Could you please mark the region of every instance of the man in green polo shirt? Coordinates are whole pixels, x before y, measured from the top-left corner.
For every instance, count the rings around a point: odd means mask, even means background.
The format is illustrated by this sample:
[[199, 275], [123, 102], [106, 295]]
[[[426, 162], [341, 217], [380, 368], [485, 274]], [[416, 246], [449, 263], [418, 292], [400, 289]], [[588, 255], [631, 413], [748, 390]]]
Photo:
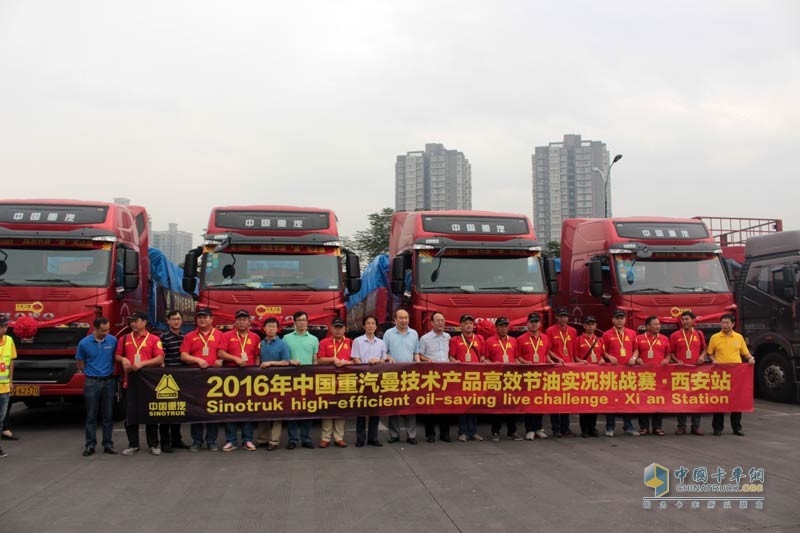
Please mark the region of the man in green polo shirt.
[[[298, 361], [300, 365], [311, 365], [317, 363], [317, 355], [319, 348], [319, 341], [316, 336], [308, 332], [308, 314], [302, 311], [296, 311], [293, 316], [295, 330], [291, 333], [285, 335], [282, 340], [287, 344], [292, 361]], [[288, 421], [288, 431], [289, 441], [286, 449], [292, 450], [296, 448], [299, 439], [303, 447], [313, 449], [314, 445], [310, 436], [312, 420], [299, 420], [300, 434], [298, 439], [298, 420]]]

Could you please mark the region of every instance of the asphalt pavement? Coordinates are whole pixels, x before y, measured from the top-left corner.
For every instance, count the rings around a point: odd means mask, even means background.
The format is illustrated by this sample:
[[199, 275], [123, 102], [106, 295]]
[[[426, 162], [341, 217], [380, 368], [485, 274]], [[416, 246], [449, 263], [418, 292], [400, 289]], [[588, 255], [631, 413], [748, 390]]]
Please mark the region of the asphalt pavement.
[[[418, 429], [419, 445], [413, 446], [403, 442], [376, 447], [354, 448], [354, 421], [347, 420], [348, 448], [277, 450], [190, 453], [184, 450], [155, 457], [144, 451], [132, 457], [102, 455], [83, 458], [83, 412], [79, 405], [57, 405], [36, 409], [14, 405], [10, 423], [21, 440], [1, 443], [9, 455], [0, 459], [0, 532], [166, 531], [170, 533], [213, 531], [389, 532], [522, 531], [652, 532], [657, 531], [800, 531], [800, 406], [756, 401], [756, 412], [744, 414], [745, 437], [732, 435], [728, 426], [723, 437], [711, 437], [710, 416], [702, 418], [706, 436], [674, 436], [675, 417], [665, 417], [666, 436], [624, 437], [619, 434], [613, 438], [568, 438], [527, 441], [425, 443], [422, 425]], [[644, 497], [654, 497], [654, 489], [644, 485], [642, 470], [653, 462], [670, 469], [706, 467], [710, 473], [721, 466], [729, 477], [735, 467], [764, 469], [764, 493], [747, 495], [765, 498], [759, 510], [753, 499], [744, 510], [739, 502], [717, 501], [711, 510], [704, 499], [693, 509], [688, 499], [681, 508], [675, 499], [646, 509]], [[113, 437], [118, 451], [127, 445], [123, 424], [117, 423]], [[488, 438], [487, 419], [481, 421], [480, 432]], [[188, 426], [183, 427], [184, 438], [188, 441]], [[382, 425], [381, 439], [389, 438]], [[312, 432], [317, 443], [318, 424]], [[571, 425], [577, 432], [577, 416]], [[671, 491], [670, 497], [685, 496]]]

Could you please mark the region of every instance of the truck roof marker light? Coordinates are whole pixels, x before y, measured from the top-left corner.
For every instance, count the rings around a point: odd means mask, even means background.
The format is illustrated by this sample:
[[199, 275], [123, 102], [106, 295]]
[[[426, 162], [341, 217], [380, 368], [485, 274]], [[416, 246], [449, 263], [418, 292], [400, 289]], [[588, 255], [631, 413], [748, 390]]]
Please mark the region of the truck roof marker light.
[[94, 242], [110, 242], [112, 243], [117, 241], [117, 240], [116, 236], [96, 236], [92, 238], [93, 243]]
[[435, 247], [431, 245], [425, 244], [414, 244], [413, 249], [416, 250], [431, 250], [435, 249]]
[[540, 246], [533, 246], [528, 248], [528, 251], [535, 252], [540, 252], [542, 251], [542, 247]]
[[206, 242], [207, 242], [211, 241], [216, 243], [221, 242], [229, 238], [229, 234], [211, 234], [205, 236], [206, 238]]
[[341, 241], [329, 241], [323, 243], [323, 246], [330, 247], [341, 247], [342, 245]]

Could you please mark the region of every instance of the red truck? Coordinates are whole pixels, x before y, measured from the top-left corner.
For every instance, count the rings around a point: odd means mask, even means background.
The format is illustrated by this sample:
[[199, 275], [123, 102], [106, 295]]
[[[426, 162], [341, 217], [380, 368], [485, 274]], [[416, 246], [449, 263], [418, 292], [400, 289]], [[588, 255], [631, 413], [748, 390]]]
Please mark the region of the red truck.
[[409, 311], [411, 327], [423, 334], [429, 327], [429, 317], [434, 310], [445, 314], [448, 331], [455, 331], [459, 326], [459, 317], [465, 313], [473, 314], [478, 325], [482, 321], [493, 321], [499, 316], [509, 317], [512, 334], [517, 335], [525, 332], [528, 313], [539, 311], [546, 322], [549, 316], [548, 291], [557, 289], [554, 260], [541, 258], [541, 247], [536, 239], [530, 219], [523, 215], [473, 211], [434, 211], [429, 212], [397, 212], [392, 217], [389, 258], [377, 257], [366, 271], [380, 271], [380, 263], [388, 270], [386, 283], [364, 280], [367, 285], [381, 291], [387, 284], [393, 297], [382, 298], [364, 294], [360, 295], [361, 303], [351, 309], [351, 316], [376, 315], [385, 327], [391, 322], [395, 308], [403, 308]]
[[278, 318], [284, 331], [293, 328], [292, 314], [300, 309], [308, 314], [310, 332], [321, 338], [326, 336], [334, 317], [345, 318], [345, 288], [351, 293], [360, 290], [359, 258], [341, 247], [335, 213], [328, 209], [257, 205], [217, 207], [212, 210], [207, 228], [205, 245], [190, 252], [186, 255], [183, 288], [188, 292], [194, 292], [199, 276], [199, 294], [198, 305], [212, 308], [216, 325], [226, 327], [233, 324], [236, 310], [246, 308], [258, 321], [272, 315]]
[[92, 320], [101, 315], [111, 320], [111, 334], [118, 335], [127, 329], [125, 317], [134, 311], [147, 311], [151, 299], [147, 283], [151, 275], [148, 254], [147, 213], [142, 207], [83, 201], [26, 199], [0, 201], [0, 312], [12, 321], [10, 332], [18, 347], [18, 358], [15, 363], [13, 400], [22, 400], [27, 406], [40, 406], [47, 401], [82, 397], [84, 377], [77, 369], [74, 358], [78, 342], [90, 333]]
[[553, 304], [569, 307], [573, 322], [581, 322], [585, 315], [594, 315], [598, 320], [598, 328], [605, 329], [611, 328], [611, 314], [616, 309], [624, 309], [628, 316], [628, 326], [634, 329], [643, 328], [646, 317], [656, 315], [662, 323], [662, 331], [667, 335], [678, 328], [679, 316], [686, 309], [697, 315], [697, 327], [708, 336], [719, 329], [719, 317], [725, 313], [735, 313], [736, 307], [730, 281], [730, 266], [722, 260], [721, 249], [703, 222], [692, 219], [633, 217], [629, 218], [567, 219], [562, 224], [560, 290]]

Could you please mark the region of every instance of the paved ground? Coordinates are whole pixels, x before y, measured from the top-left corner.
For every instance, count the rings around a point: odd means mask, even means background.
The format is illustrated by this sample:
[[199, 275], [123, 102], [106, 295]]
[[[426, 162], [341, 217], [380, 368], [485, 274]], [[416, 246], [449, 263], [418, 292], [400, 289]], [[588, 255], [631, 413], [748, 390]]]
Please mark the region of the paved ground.
[[[32, 411], [15, 404], [11, 421], [22, 440], [2, 443], [10, 456], [0, 460], [0, 532], [167, 531], [171, 533], [211, 531], [426, 531], [636, 531], [800, 531], [800, 505], [797, 501], [800, 478], [800, 406], [756, 402], [756, 412], [744, 414], [745, 437], [673, 436], [674, 418], [665, 419], [666, 437], [562, 439], [528, 442], [445, 443], [358, 448], [218, 453], [181, 451], [171, 456], [81, 456], [83, 437], [81, 408], [58, 405]], [[765, 468], [765, 509], [643, 509], [642, 498], [653, 494], [643, 483], [643, 467], [654, 461], [668, 467], [722, 466], [729, 472], [735, 466]], [[122, 450], [127, 440], [120, 424], [115, 431], [116, 447]], [[348, 423], [347, 439], [353, 441], [352, 423]], [[710, 434], [710, 417], [704, 417], [705, 428]]]

